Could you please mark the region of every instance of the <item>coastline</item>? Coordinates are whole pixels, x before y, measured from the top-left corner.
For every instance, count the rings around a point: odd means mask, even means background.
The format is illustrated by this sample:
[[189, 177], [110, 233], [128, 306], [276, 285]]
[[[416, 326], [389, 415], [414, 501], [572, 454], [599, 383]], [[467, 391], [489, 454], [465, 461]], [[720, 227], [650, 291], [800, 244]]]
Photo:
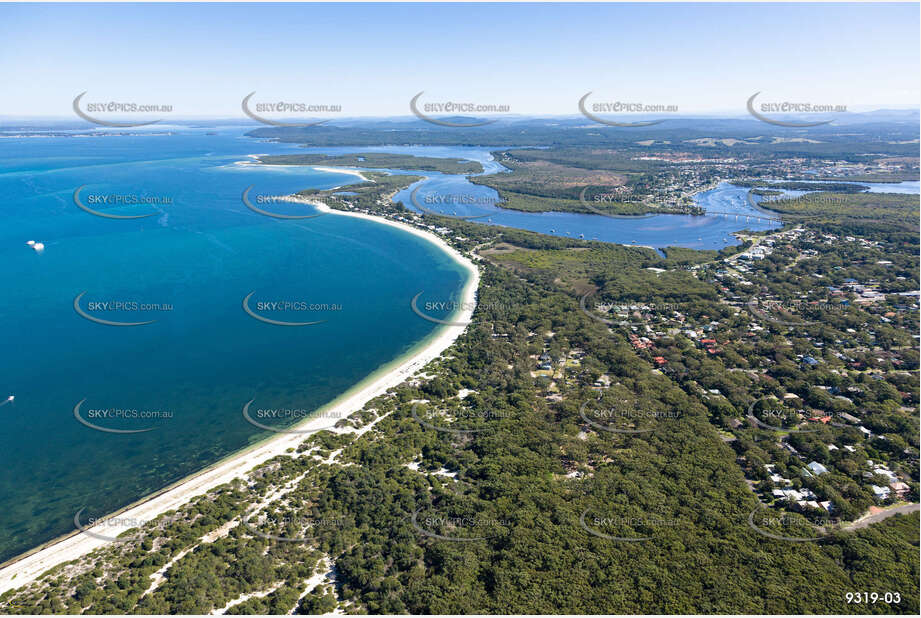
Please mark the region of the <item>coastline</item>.
[[[363, 182], [370, 182], [360, 171], [343, 167], [333, 167], [315, 166], [311, 166], [312, 169], [319, 171], [331, 173], [341, 173], [355, 176]], [[261, 163], [260, 163], [262, 165], [266, 165]]]
[[246, 159], [234, 162], [233, 165], [240, 166], [255, 166], [283, 168], [302, 168], [306, 167], [318, 171], [329, 173], [345, 174], [355, 176], [365, 182], [369, 181], [359, 170], [343, 167], [338, 167], [318, 165], [288, 164], [281, 164], [265, 163], [261, 161], [260, 157], [270, 155], [264, 154], [249, 154]]
[[[441, 355], [466, 329], [466, 325], [441, 325], [399, 357], [384, 364], [351, 388], [315, 411], [309, 418], [288, 428], [299, 433], [278, 433], [253, 444], [189, 476], [104, 517], [102, 521], [116, 517], [127, 522], [148, 522], [167, 511], [177, 509], [193, 498], [237, 478], [242, 478], [255, 467], [297, 446], [312, 434], [329, 428], [329, 415], [346, 418], [364, 407], [366, 403], [402, 383]], [[0, 568], [0, 593], [29, 584], [48, 570], [60, 564], [78, 559], [98, 548], [113, 542], [86, 534], [92, 527], [86, 527], [49, 541], [4, 563]], [[461, 293], [461, 308], [449, 318], [453, 321], [469, 322], [475, 307], [480, 274], [473, 262], [436, 235], [409, 225], [373, 215], [334, 210], [322, 203], [314, 205], [329, 214], [355, 217], [394, 227], [426, 240], [446, 253], [469, 274]], [[128, 525], [114, 532], [110, 521], [106, 533], [115, 536], [135, 526]], [[346, 172], [366, 180], [359, 171], [328, 169], [323, 171]]]

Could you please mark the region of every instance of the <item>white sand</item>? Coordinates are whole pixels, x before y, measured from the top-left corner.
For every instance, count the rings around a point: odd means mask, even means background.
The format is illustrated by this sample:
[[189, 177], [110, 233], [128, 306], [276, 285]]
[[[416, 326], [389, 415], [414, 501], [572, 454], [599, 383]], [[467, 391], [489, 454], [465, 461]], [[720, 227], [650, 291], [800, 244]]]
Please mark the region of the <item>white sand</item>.
[[367, 182], [368, 180], [361, 172], [356, 170], [340, 167], [331, 167], [313, 166], [312, 169], [323, 172], [340, 173], [352, 175], [358, 177], [362, 182]]
[[360, 171], [344, 167], [320, 166], [297, 164], [265, 164], [260, 161], [261, 156], [270, 156], [266, 154], [260, 154], [252, 155], [247, 155], [248, 159], [240, 161], [235, 161], [233, 165], [242, 166], [258, 166], [288, 168], [295, 167], [301, 168], [306, 167], [323, 172], [345, 174], [355, 176], [364, 182], [370, 181]]
[[[146, 522], [169, 510], [178, 509], [192, 498], [237, 478], [241, 478], [256, 466], [297, 446], [312, 433], [328, 427], [331, 418], [344, 418], [361, 409], [369, 401], [403, 382], [442, 354], [464, 330], [466, 326], [442, 326], [413, 350], [407, 356], [381, 368], [363, 381], [321, 409], [321, 413], [293, 427], [305, 433], [282, 433], [228, 458], [124, 509], [116, 521], [124, 521], [127, 529], [131, 522]], [[80, 532], [49, 543], [0, 569], [0, 593], [27, 584], [55, 565], [76, 559], [110, 542]], [[471, 319], [479, 283], [479, 272], [471, 262], [439, 237], [411, 226], [370, 215], [333, 210], [322, 204], [321, 209], [331, 214], [356, 217], [396, 227], [432, 242], [450, 255], [471, 273], [462, 293], [462, 309], [450, 320], [465, 323]], [[123, 531], [109, 521], [99, 533], [113, 538]], [[406, 299], [408, 312], [410, 299]]]

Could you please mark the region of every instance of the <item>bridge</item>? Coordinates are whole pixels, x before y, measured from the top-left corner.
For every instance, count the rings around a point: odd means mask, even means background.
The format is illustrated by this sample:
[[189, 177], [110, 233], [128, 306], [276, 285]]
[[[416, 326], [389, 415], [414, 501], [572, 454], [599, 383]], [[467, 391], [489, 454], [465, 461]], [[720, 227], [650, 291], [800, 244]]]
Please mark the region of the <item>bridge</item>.
[[734, 217], [736, 221], [742, 218], [747, 222], [751, 219], [760, 221], [778, 223], [783, 223], [782, 219], [778, 217], [773, 217], [766, 215], [759, 215], [743, 213], [706, 210], [705, 215], [717, 215], [727, 217]]

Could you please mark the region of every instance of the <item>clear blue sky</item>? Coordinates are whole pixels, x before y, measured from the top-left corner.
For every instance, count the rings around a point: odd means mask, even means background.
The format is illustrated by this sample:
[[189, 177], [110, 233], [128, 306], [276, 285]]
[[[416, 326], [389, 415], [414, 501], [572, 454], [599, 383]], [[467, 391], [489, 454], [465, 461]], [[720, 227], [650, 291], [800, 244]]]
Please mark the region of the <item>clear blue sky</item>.
[[174, 116], [240, 116], [240, 98], [255, 89], [259, 99], [341, 104], [344, 116], [407, 115], [409, 98], [423, 89], [427, 97], [509, 105], [512, 112], [527, 114], [575, 114], [577, 98], [591, 89], [599, 100], [624, 100], [678, 105], [681, 112], [744, 111], [744, 100], [758, 90], [769, 100], [797, 100], [846, 105], [850, 108], [919, 104], [919, 5], [915, 4], [504, 4], [387, 4], [0, 5], [0, 116], [25, 115], [72, 116], [70, 104], [79, 92], [90, 91], [87, 98], [173, 105]]

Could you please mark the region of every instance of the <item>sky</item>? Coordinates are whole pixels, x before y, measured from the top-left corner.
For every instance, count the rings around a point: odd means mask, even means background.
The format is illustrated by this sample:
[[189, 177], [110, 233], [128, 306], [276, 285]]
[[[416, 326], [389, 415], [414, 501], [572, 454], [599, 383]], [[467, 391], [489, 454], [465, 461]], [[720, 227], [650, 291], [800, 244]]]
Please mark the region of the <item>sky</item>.
[[254, 100], [341, 105], [340, 116], [408, 116], [410, 98], [425, 90], [423, 101], [457, 101], [508, 106], [511, 113], [534, 115], [576, 114], [579, 97], [592, 90], [592, 101], [620, 101], [677, 106], [680, 113], [745, 113], [745, 99], [760, 90], [764, 101], [798, 101], [848, 106], [849, 110], [920, 105], [919, 4], [820, 4], [214, 4], [82, 5], [0, 4], [0, 116], [72, 116], [73, 97], [87, 90], [86, 99], [172, 105], [172, 117], [241, 117], [241, 98], [256, 90]]

